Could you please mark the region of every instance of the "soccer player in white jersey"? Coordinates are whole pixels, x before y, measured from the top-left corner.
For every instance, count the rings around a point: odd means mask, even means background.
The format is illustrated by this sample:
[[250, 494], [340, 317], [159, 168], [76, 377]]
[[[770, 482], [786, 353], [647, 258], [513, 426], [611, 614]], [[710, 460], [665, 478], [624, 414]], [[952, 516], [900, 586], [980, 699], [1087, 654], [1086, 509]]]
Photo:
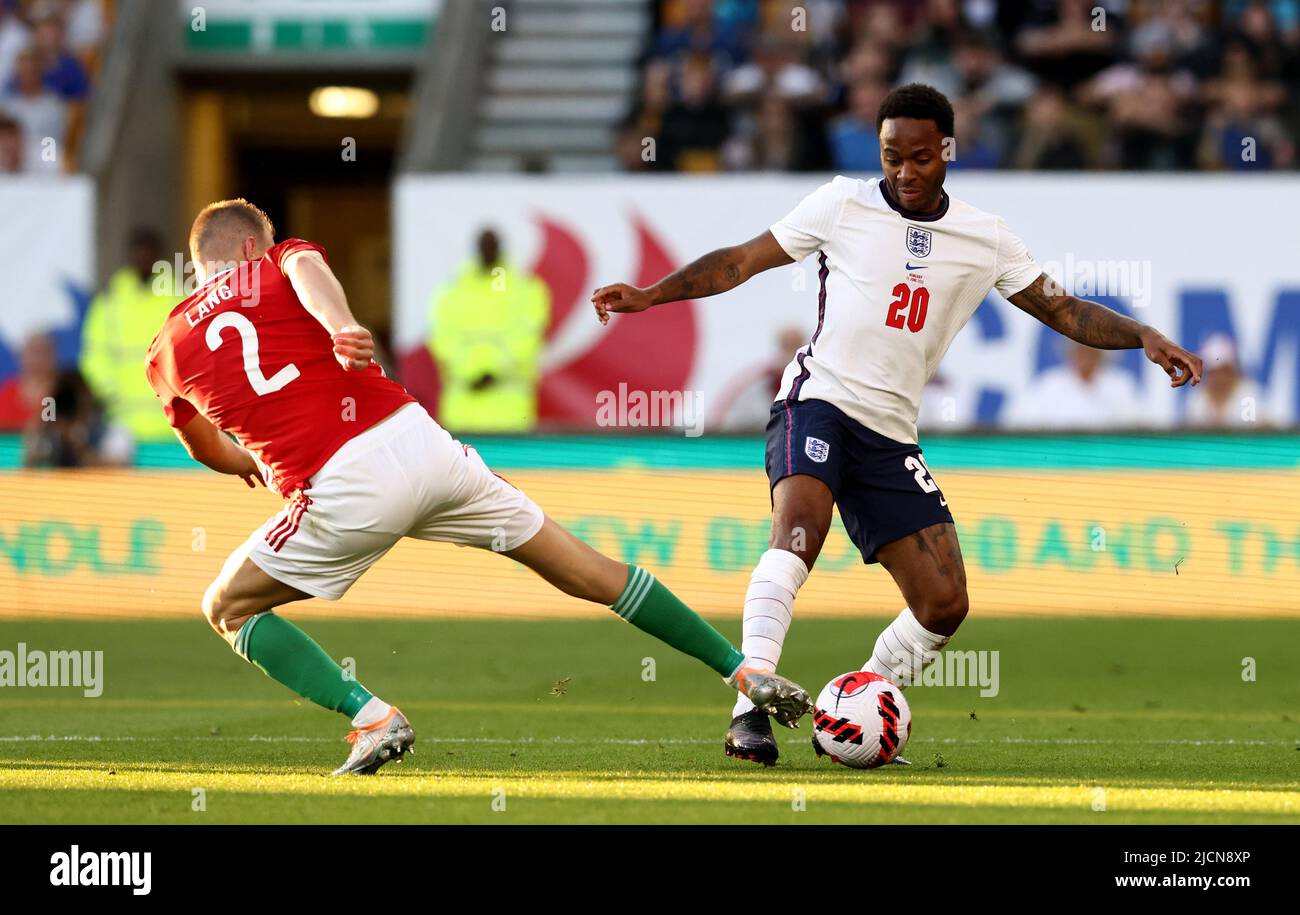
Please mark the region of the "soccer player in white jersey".
[[[968, 610], [966, 578], [952, 515], [917, 446], [916, 422], [922, 391], [956, 334], [994, 287], [1019, 308], [1073, 340], [1101, 349], [1139, 348], [1168, 374], [1173, 386], [1200, 382], [1201, 360], [1149, 327], [1098, 304], [1066, 294], [1044, 273], [1002, 219], [949, 197], [943, 188], [954, 129], [949, 100], [930, 86], [911, 84], [892, 90], [877, 114], [883, 179], [837, 178], [814, 191], [770, 230], [745, 243], [712, 251], [646, 289], [620, 283], [600, 288], [591, 297], [599, 318], [729, 291], [760, 272], [816, 255], [819, 268], [818, 323], [809, 343], [797, 351], [784, 376], [767, 425], [767, 465], [773, 510], [770, 545], [753, 572], [744, 603], [743, 652], [777, 667], [796, 595], [815, 563], [837, 505], [847, 532], [867, 563], [879, 563], [892, 575], [907, 605], [881, 633], [864, 668], [906, 687], [957, 631]], [[773, 765], [778, 756], [768, 717], [741, 696], [725, 740], [726, 755]]]

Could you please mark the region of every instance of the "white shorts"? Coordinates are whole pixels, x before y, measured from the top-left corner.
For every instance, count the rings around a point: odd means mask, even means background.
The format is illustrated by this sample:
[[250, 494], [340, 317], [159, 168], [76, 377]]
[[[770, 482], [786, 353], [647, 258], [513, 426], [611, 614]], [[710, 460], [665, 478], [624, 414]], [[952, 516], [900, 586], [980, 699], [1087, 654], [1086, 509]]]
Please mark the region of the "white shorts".
[[245, 545], [248, 558], [271, 577], [311, 595], [337, 601], [364, 572], [403, 537], [447, 542], [505, 552], [523, 545], [537, 533], [545, 520], [541, 509], [521, 491], [492, 472], [474, 449], [453, 439], [420, 405], [412, 403], [344, 444], [311, 479], [309, 487], [251, 535]]

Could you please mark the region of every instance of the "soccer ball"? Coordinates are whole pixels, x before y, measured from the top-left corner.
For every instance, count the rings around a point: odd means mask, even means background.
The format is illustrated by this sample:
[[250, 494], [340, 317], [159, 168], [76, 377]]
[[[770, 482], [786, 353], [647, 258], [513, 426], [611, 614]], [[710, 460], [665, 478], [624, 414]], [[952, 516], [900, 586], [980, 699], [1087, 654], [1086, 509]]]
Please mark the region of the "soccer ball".
[[815, 704], [813, 745], [818, 755], [829, 755], [833, 761], [852, 768], [876, 768], [889, 762], [900, 753], [910, 737], [911, 725], [910, 710], [901, 690], [887, 678], [865, 671], [853, 671], [835, 678], [823, 688]]

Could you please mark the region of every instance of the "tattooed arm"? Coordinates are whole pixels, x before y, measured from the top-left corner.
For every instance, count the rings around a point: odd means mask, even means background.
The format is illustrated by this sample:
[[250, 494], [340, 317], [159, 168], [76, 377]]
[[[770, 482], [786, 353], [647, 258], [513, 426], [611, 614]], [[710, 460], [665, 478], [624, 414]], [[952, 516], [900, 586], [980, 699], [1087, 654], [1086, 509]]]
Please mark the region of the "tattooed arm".
[[591, 299], [601, 323], [607, 323], [609, 312], [630, 313], [643, 311], [653, 306], [670, 302], [716, 295], [740, 285], [758, 273], [793, 261], [769, 231], [743, 244], [719, 249], [702, 256], [649, 287], [642, 289], [621, 282], [597, 289]]
[[1098, 303], [1078, 298], [1055, 290], [1054, 280], [1042, 273], [1032, 284], [1008, 298], [1014, 305], [1065, 336], [1085, 345], [1101, 349], [1127, 349], [1142, 348], [1149, 360], [1158, 365], [1169, 375], [1173, 387], [1181, 386], [1190, 380], [1194, 385], [1199, 383], [1202, 371], [1201, 359], [1169, 340], [1153, 327], [1142, 324]]

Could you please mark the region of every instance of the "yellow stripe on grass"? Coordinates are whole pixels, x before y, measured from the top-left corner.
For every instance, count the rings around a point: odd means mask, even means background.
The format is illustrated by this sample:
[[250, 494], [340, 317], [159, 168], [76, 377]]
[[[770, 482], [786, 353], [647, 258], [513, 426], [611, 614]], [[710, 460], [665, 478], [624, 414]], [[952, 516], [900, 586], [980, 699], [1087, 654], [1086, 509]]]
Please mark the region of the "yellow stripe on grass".
[[[660, 778], [594, 779], [586, 774], [543, 774], [528, 776], [429, 775], [397, 772], [370, 779], [334, 779], [318, 774], [177, 772], [141, 771], [110, 773], [101, 768], [61, 769], [16, 767], [0, 769], [0, 790], [85, 790], [179, 792], [188, 795], [195, 786], [203, 787], [211, 798], [216, 793], [429, 798], [489, 797], [500, 788], [511, 798], [670, 801], [739, 801], [789, 804], [797, 788], [808, 803], [989, 808], [1046, 808], [1090, 812], [1099, 796], [1094, 785], [907, 784], [883, 781], [863, 772], [860, 779], [832, 784], [798, 781], [757, 783], [752, 781]], [[1110, 787], [1103, 793], [1106, 811], [1165, 811], [1300, 815], [1300, 791]]]
[[[1107, 709], [1103, 712], [1058, 708], [1018, 708], [990, 706], [987, 710], [980, 710], [981, 721], [1010, 724], [1059, 719], [1084, 724], [1104, 722], [1109, 725], [1124, 721], [1188, 721], [1207, 726], [1217, 720], [1213, 712], [1188, 709]], [[434, 699], [405, 699], [399, 704], [404, 711], [520, 713], [602, 714], [628, 708], [623, 702], [583, 702], [564, 695], [540, 694], [531, 701], [501, 701]], [[275, 700], [227, 697], [141, 697], [99, 698], [94, 699], [95, 710], [218, 709], [249, 709], [267, 712], [287, 711], [293, 708], [315, 709], [309, 701], [299, 699]], [[21, 709], [87, 708], [85, 698], [78, 693], [67, 696], [0, 696], [0, 710]], [[637, 703], [637, 713], [677, 717], [706, 717], [716, 720], [718, 712], [714, 705]], [[1276, 723], [1289, 721], [1281, 712], [1233, 709], [1230, 715], [1234, 721]], [[928, 719], [950, 721], [969, 721], [969, 709], [927, 709]]]

